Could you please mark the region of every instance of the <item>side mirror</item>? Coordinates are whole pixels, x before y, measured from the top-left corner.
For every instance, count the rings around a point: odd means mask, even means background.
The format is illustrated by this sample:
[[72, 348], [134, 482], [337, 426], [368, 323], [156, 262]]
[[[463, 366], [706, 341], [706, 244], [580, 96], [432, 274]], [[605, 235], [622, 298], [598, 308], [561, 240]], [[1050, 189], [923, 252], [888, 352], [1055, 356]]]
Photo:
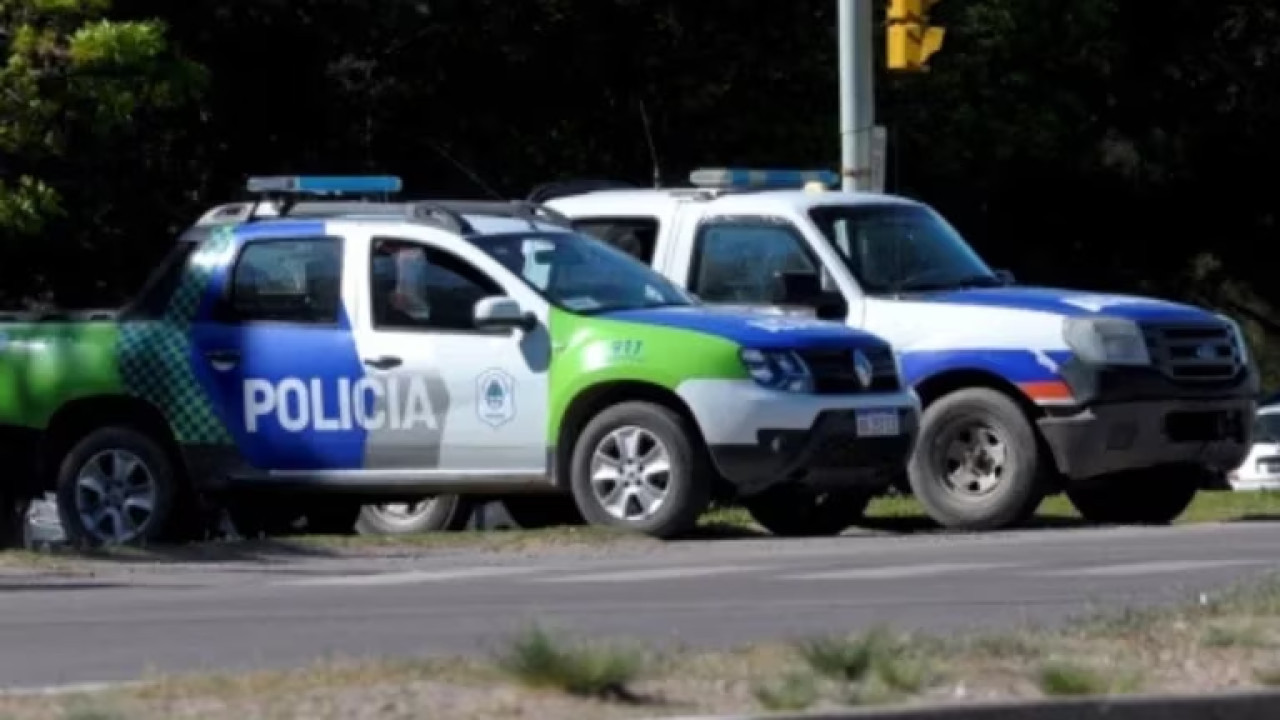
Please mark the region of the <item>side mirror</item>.
[[848, 308], [840, 294], [825, 287], [824, 277], [816, 273], [801, 273], [779, 273], [777, 277], [780, 288], [780, 296], [776, 300], [777, 304], [809, 307], [814, 309], [816, 318], [827, 320], [844, 320]]
[[792, 272], [777, 273], [778, 289], [778, 295], [775, 299], [778, 304], [789, 305], [810, 305], [824, 294], [820, 275], [814, 273]]
[[531, 313], [523, 311], [517, 302], [505, 296], [484, 297], [476, 303], [473, 310], [473, 324], [477, 329], [486, 330], [498, 330], [518, 328], [527, 332], [536, 327], [537, 321], [536, 317]]
[[1013, 273], [1006, 269], [999, 269], [994, 271], [995, 277], [1001, 281], [1005, 286], [1014, 285], [1016, 281]]

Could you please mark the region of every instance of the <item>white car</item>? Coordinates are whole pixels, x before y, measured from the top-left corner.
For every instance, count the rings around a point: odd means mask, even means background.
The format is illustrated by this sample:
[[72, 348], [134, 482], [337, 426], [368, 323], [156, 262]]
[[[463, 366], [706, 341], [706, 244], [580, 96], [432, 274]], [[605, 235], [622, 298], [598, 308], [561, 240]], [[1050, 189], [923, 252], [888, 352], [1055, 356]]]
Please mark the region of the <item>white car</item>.
[[1271, 490], [1280, 489], [1280, 404], [1260, 406], [1255, 421], [1253, 431], [1254, 442], [1249, 453], [1244, 462], [1231, 473], [1229, 477], [1233, 489], [1242, 491]]

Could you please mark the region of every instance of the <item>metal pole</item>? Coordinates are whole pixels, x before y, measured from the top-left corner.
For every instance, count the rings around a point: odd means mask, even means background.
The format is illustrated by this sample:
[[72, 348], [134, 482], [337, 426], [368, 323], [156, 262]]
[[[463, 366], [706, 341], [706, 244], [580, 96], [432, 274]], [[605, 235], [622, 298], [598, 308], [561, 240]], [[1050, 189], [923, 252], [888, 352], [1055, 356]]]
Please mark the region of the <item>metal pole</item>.
[[857, 127], [855, 84], [855, 16], [857, 0], [838, 0], [839, 74], [840, 106], [841, 166], [842, 188], [845, 192], [856, 190], [854, 175], [858, 167]]
[[874, 121], [873, 56], [873, 0], [838, 0], [838, 10], [840, 109], [840, 132], [842, 144], [841, 168], [842, 190], [851, 191], [867, 187], [871, 160], [869, 134]]
[[855, 129], [858, 167], [857, 188], [864, 191], [872, 191], [872, 131], [876, 122], [875, 113], [873, 49], [873, 7], [879, 0], [856, 0], [854, 57]]

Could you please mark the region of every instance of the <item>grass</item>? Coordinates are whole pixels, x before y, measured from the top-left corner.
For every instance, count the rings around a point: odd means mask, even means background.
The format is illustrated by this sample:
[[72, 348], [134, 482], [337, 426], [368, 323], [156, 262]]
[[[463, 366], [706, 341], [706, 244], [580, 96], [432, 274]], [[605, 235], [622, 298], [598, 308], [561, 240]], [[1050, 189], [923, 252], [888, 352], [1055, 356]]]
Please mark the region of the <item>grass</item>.
[[550, 688], [582, 697], [636, 701], [638, 697], [631, 686], [645, 669], [645, 657], [640, 651], [630, 648], [568, 644], [541, 627], [536, 625], [518, 636], [495, 656], [495, 666], [518, 683], [534, 689]]
[[1221, 690], [1280, 686], [1280, 656], [1270, 643], [1242, 642], [1245, 635], [1269, 638], [1280, 632], [1280, 579], [1270, 579], [1176, 607], [1141, 611], [1122, 611], [1082, 617], [1059, 629], [1038, 628], [947, 637], [896, 633], [886, 627], [716, 653], [683, 650], [657, 654], [634, 648], [571, 641], [559, 633], [536, 626], [517, 634], [485, 660], [326, 660], [298, 670], [232, 674], [149, 677], [141, 686], [70, 697], [0, 697], [0, 717], [27, 720], [63, 718], [153, 720], [184, 717], [235, 720], [245, 717], [367, 718], [375, 720], [424, 717], [459, 720], [571, 717], [589, 720], [625, 720], [666, 715], [749, 714], [876, 705], [962, 703], [975, 700], [1107, 696], [1139, 692], [1207, 693]]

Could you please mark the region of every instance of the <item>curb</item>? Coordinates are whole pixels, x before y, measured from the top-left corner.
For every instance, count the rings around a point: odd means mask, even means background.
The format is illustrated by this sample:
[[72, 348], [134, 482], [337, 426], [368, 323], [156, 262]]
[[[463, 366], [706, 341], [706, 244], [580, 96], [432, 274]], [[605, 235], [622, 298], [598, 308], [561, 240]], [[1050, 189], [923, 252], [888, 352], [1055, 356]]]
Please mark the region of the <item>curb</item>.
[[965, 703], [942, 706], [907, 707], [810, 713], [712, 716], [676, 716], [649, 720], [1275, 720], [1280, 719], [1280, 693], [1266, 690], [1194, 695], [1133, 696], [1026, 702]]

